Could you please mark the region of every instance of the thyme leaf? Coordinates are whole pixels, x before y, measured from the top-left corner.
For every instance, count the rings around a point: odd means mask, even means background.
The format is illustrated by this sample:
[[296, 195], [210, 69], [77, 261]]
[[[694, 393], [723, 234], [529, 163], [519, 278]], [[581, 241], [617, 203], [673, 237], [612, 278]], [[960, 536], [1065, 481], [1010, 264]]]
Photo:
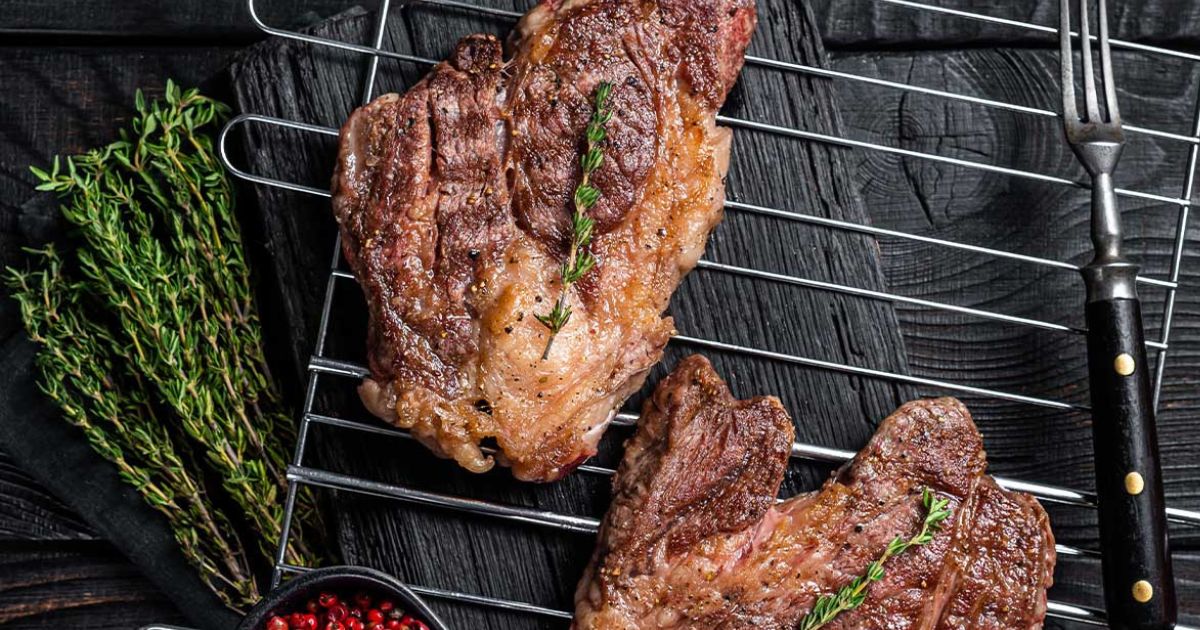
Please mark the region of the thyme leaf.
[[597, 263], [595, 256], [588, 249], [596, 222], [586, 214], [600, 199], [602, 192], [591, 183], [591, 175], [602, 166], [604, 158], [603, 144], [607, 136], [606, 124], [611, 120], [612, 112], [608, 108], [608, 101], [614, 85], [608, 82], [601, 82], [595, 90], [592, 115], [585, 131], [586, 148], [580, 158], [581, 180], [574, 192], [571, 221], [572, 235], [567, 258], [560, 270], [560, 291], [549, 313], [535, 316], [550, 332], [541, 359], [547, 359], [556, 336], [570, 320], [572, 310], [566, 303], [570, 287], [584, 277]]

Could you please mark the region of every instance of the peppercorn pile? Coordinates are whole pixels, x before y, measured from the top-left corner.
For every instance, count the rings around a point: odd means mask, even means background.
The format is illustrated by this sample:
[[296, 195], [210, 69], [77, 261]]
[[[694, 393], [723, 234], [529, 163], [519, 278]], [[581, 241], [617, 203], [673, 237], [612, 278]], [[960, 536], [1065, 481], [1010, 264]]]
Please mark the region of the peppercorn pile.
[[374, 600], [370, 595], [361, 592], [346, 602], [333, 593], [321, 593], [318, 598], [307, 602], [304, 610], [287, 614], [277, 614], [268, 619], [265, 630], [429, 630], [427, 624], [413, 617], [387, 599]]

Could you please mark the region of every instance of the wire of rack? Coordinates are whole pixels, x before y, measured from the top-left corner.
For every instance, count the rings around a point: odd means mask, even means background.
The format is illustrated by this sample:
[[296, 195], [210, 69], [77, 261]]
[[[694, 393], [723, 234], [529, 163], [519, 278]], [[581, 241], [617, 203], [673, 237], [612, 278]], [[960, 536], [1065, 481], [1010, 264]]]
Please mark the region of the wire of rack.
[[[595, 534], [599, 524], [596, 519], [454, 496], [358, 478], [304, 466], [304, 457], [313, 424], [408, 439], [412, 437], [403, 430], [313, 412], [319, 380], [324, 377], [360, 379], [369, 373], [363, 365], [325, 356], [325, 347], [337, 286], [354, 280], [353, 275], [341, 268], [340, 242], [335, 239], [317, 336], [311, 358], [297, 445], [287, 474], [289, 481], [281, 545], [276, 556], [273, 583], [306, 569], [283, 562], [298, 487], [305, 485], [340, 490], [572, 532]], [[1164, 289], [1161, 335], [1146, 344], [1158, 354], [1152, 387], [1157, 408], [1164, 375], [1200, 145], [1200, 93], [1190, 135], [1128, 124], [1129, 132], [1188, 144], [1184, 185], [1178, 197], [1139, 190], [1117, 189], [1117, 195], [1162, 203], [1179, 208], [1169, 272], [1166, 277], [1139, 276], [1138, 283]], [[1088, 411], [1076, 403], [731, 344], [679, 334], [672, 342], [871, 378], [907, 383], [939, 391], [959, 392], [1056, 409]], [[1078, 326], [922, 299], [892, 293], [702, 260], [698, 268], [870, 299], [950, 311], [971, 317], [1072, 334], [1087, 332]], [[892, 146], [886, 144], [790, 128], [720, 115], [718, 123], [807, 141], [868, 150], [1066, 186], [1087, 187], [1086, 183], [1053, 175]], [[1074, 263], [729, 200], [725, 209], [876, 236], [903, 239], [1051, 268], [1078, 270]], [[261, 21], [253, 0], [247, 1], [254, 24], [268, 34], [365, 55], [368, 65], [360, 101], [365, 104], [373, 97], [380, 58], [433, 66], [435, 60], [382, 48], [392, 1], [383, 0], [376, 15], [371, 45], [354, 44], [272, 27]], [[1054, 111], [792, 62], [747, 55], [746, 64], [937, 97], [1034, 116], [1055, 117]], [[236, 166], [229, 157], [228, 136], [233, 130], [248, 124], [269, 125], [309, 133], [337, 137], [338, 129], [245, 112], [231, 120], [221, 132], [218, 152], [231, 173], [249, 182], [327, 198], [330, 191], [253, 173]], [[423, 595], [512, 611], [569, 619], [569, 612], [511, 600], [417, 585], [412, 588]], [[1056, 28], [909, 0], [874, 0], [895, 7], [1057, 35]], [[1093, 509], [1097, 498], [1090, 492], [1014, 479], [996, 478], [1003, 488], [1031, 493], [1043, 501]], [[850, 451], [797, 442], [791, 452], [795, 459], [839, 464], [854, 456]], [[1051, 600], [1048, 615], [1094, 625], [1105, 625], [1103, 611]], [[451, 0], [416, 0], [404, 6], [419, 4], [515, 20], [520, 13]], [[1200, 55], [1115, 39], [1111, 46], [1200, 63]], [[1200, 511], [1167, 507], [1168, 519], [1185, 526], [1200, 526]], [[1097, 552], [1058, 544], [1058, 554], [1065, 556], [1097, 556]], [[587, 464], [578, 469], [583, 474], [612, 475], [613, 469]], [[634, 414], [620, 413], [613, 422], [628, 425], [636, 421]]]

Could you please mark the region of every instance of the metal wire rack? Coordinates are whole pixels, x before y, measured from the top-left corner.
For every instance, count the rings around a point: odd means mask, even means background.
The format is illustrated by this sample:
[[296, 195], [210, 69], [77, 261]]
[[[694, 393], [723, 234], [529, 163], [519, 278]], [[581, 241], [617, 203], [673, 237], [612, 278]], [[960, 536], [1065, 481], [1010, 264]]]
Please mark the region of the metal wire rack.
[[[281, 546], [276, 556], [273, 585], [287, 575], [306, 570], [283, 562], [298, 487], [305, 485], [340, 490], [572, 532], [595, 534], [599, 524], [598, 519], [502, 504], [361, 479], [304, 465], [304, 457], [313, 424], [409, 439], [405, 431], [314, 412], [314, 399], [322, 377], [360, 379], [369, 373], [363, 365], [325, 356], [331, 311], [339, 285], [353, 281], [353, 275], [341, 269], [340, 242], [335, 240], [316, 342], [309, 364], [309, 375], [294, 458], [288, 470], [289, 487]], [[1126, 124], [1130, 132], [1188, 144], [1184, 185], [1178, 197], [1120, 188], [1116, 194], [1177, 206], [1178, 216], [1168, 277], [1139, 277], [1137, 282], [1164, 290], [1161, 335], [1146, 344], [1158, 353], [1152, 387], [1157, 407], [1164, 375], [1197, 162], [1200, 157], [1200, 98], [1197, 94], [1197, 111], [1189, 135]], [[680, 334], [671, 343], [753, 356], [802, 366], [916, 385], [934, 390], [964, 393], [1057, 409], [1087, 411], [1075, 403], [829, 361]], [[864, 298], [951, 311], [968, 316], [1046, 330], [1082, 335], [1086, 331], [1076, 326], [845, 285], [701, 260], [698, 268]], [[808, 141], [885, 153], [1066, 186], [1087, 187], [1085, 183], [1053, 175], [719, 115], [718, 123]], [[729, 200], [726, 209], [852, 232], [913, 241], [1051, 268], [1078, 270], [1077, 265], [1067, 262]], [[381, 0], [369, 46], [339, 41], [268, 26], [258, 16], [254, 0], [248, 0], [250, 15], [260, 30], [272, 35], [365, 55], [369, 66], [360, 97], [364, 104], [372, 99], [380, 58], [389, 58], [415, 64], [434, 65], [438, 60], [382, 49], [392, 0]], [[1033, 116], [1057, 117], [1054, 111], [796, 63], [747, 55], [746, 64], [915, 93]], [[307, 133], [337, 136], [338, 129], [249, 113], [234, 117], [221, 132], [218, 152], [231, 173], [249, 182], [327, 198], [330, 191], [248, 172], [230, 161], [228, 143], [230, 131], [248, 124], [269, 125]], [[570, 612], [478, 594], [414, 585], [412, 589], [424, 595], [510, 611], [570, 619]], [[1096, 501], [1093, 493], [1016, 479], [996, 478], [1002, 487], [1033, 494], [1044, 502], [1094, 509]], [[1056, 28], [907, 0], [874, 0], [908, 10], [1053, 34]], [[1094, 625], [1106, 625], [1103, 611], [1058, 601], [1050, 601], [1048, 615]], [[840, 463], [853, 457], [854, 452], [798, 442], [793, 445], [792, 457], [815, 462]], [[515, 20], [520, 13], [451, 0], [414, 0], [406, 5], [419, 4]], [[1200, 55], [1114, 39], [1111, 46], [1200, 63]], [[1189, 526], [1200, 526], [1200, 511], [1167, 507], [1169, 520]], [[1097, 556], [1098, 552], [1059, 545], [1060, 556]], [[613, 469], [589, 464], [578, 469], [583, 473], [612, 475]], [[613, 423], [631, 426], [637, 416], [622, 412]]]

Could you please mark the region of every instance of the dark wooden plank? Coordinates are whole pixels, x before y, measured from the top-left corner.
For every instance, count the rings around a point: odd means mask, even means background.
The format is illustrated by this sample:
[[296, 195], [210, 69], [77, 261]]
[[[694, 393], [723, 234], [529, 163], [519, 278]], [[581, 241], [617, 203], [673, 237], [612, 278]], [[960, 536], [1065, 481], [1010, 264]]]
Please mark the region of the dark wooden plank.
[[[1020, 214], [1020, 220], [1006, 219], [1015, 208], [1034, 208], [1027, 200], [1058, 197], [1041, 189], [1002, 180], [981, 182], [952, 173], [875, 158], [862, 160], [863, 181], [874, 219], [884, 225], [920, 229], [927, 226], [930, 234], [948, 234], [958, 238], [991, 240], [999, 233], [1013, 248], [1029, 246], [1029, 253], [1060, 252], [1081, 261], [1085, 255], [1087, 241], [1076, 238], [1084, 228], [1078, 218], [1064, 212], [1044, 217], [1028, 212]], [[1084, 399], [1079, 381], [1063, 374], [1074, 371], [1075, 348], [1051, 335], [1032, 335], [1024, 330], [966, 323], [976, 329], [968, 334], [971, 340], [1004, 337], [998, 348], [977, 356], [974, 344], [966, 354], [959, 334], [964, 321], [929, 320], [926, 314], [904, 308], [901, 313], [915, 366], [955, 379], [972, 378], [983, 366], [987, 373], [978, 380], [991, 385], [999, 382], [1029, 391], [1070, 391], [1069, 395]], [[954, 108], [940, 115], [948, 120], [934, 124], [937, 107], [909, 103], [899, 112], [895, 103], [878, 104], [875, 90], [851, 95], [844, 100], [853, 131], [886, 139], [896, 138], [902, 126], [909, 146], [959, 150], [963, 155], [974, 156], [976, 149], [990, 157], [1019, 161], [1027, 157], [1026, 148], [1015, 152], [1011, 142], [996, 140], [1017, 132], [1022, 137], [1036, 137], [1038, 126], [1001, 124], [988, 120], [991, 144], [978, 145], [986, 137], [964, 128], [981, 117]], [[1059, 433], [1061, 415], [1031, 415], [1028, 409], [998, 409], [995, 413], [973, 401], [989, 439], [989, 448], [997, 469], [1058, 481], [1064, 470], [1068, 478], [1088, 484], [1088, 464], [1072, 461], [1071, 453], [1087, 452], [1085, 418], [1067, 418], [1065, 428], [1075, 436], [1064, 439]], [[885, 241], [882, 245], [889, 278], [900, 291], [957, 301], [964, 296], [956, 291], [964, 288], [969, 303], [997, 307], [1002, 300], [988, 290], [997, 291], [1000, 296], [1016, 295], [1050, 275], [1019, 269], [1008, 269], [975, 259], [946, 256], [934, 250], [917, 251], [898, 243]], [[1188, 498], [1187, 492], [1197, 486], [1194, 438], [1187, 433], [1186, 419], [1196, 417], [1198, 384], [1195, 348], [1197, 303], [1195, 274], [1187, 272], [1174, 337], [1177, 350], [1173, 355], [1164, 402], [1163, 423], [1177, 417], [1180, 430], [1166, 445], [1170, 481], [1174, 495]], [[993, 66], [947, 58], [922, 57], [890, 67], [880, 61], [880, 76], [909, 76], [911, 63], [913, 80], [925, 80], [940, 72], [946, 76], [929, 80], [958, 89], [964, 79], [974, 88], [995, 71], [1011, 82], [1005, 93], [1024, 99], [1030, 94], [1021, 86], [1026, 68], [1019, 63], [1008, 69], [1001, 60]], [[1158, 68], [1143, 70], [1144, 80], [1131, 88], [1141, 99], [1138, 114], [1174, 102], [1185, 117], [1190, 106], [1188, 97], [1163, 78], [1195, 82], [1190, 73]], [[1034, 316], [1041, 316], [1044, 301], [1046, 313], [1075, 317], [1074, 275], [1067, 273], [1021, 306]], [[1151, 268], [1165, 269], [1167, 259], [1162, 255], [1174, 220], [1169, 211], [1166, 218], [1139, 224], [1140, 240], [1159, 252], [1144, 259]], [[836, 37], [839, 27], [849, 32], [865, 19], [885, 20], [871, 17], [871, 11], [855, 12], [863, 7], [851, 1], [838, 16], [823, 18], [822, 25]], [[1076, 562], [1064, 562], [1060, 582], [1090, 584], [1092, 571]], [[851, 47], [867, 45], [893, 46], [902, 44], [889, 42], [883, 29], [857, 40], [849, 35], [834, 42]], [[411, 459], [414, 466], [445, 470], [419, 452], [397, 445], [393, 456]], [[871, 70], [881, 55], [861, 55], [838, 60], [838, 66]], [[991, 272], [981, 279], [969, 280], [943, 269], [981, 266]], [[1054, 86], [1044, 75], [1053, 68], [1052, 58], [1035, 71], [1032, 81], [1041, 89]], [[929, 45], [951, 25], [927, 24], [921, 41]], [[1087, 541], [1086, 523], [1066, 529], [1069, 538]], [[5, 175], [22, 179], [24, 164], [5, 163]], [[23, 111], [21, 93], [9, 92], [11, 111]], [[1030, 456], [1039, 453], [1061, 453], [1065, 462]], [[923, 205], [936, 210], [940, 206], [943, 216], [926, 219]], [[1032, 376], [1022, 376], [1036, 357], [1043, 358]], [[1177, 123], [1177, 130], [1187, 126], [1174, 115], [1157, 120]], [[888, 28], [895, 30], [905, 25], [905, 19], [892, 19]], [[571, 583], [574, 578], [565, 571], [552, 577]], [[1075, 236], [1058, 236], [1059, 227], [1066, 225]], [[1068, 167], [1070, 160], [1052, 161], [1050, 167]], [[454, 573], [443, 576], [443, 584], [454, 585]], [[1189, 17], [1167, 13], [1184, 25]], [[86, 108], [80, 108], [79, 120], [89, 120]], [[966, 213], [970, 205], [979, 206], [968, 220]], [[1185, 269], [1196, 269], [1190, 254]], [[911, 121], [898, 126], [892, 116]], [[939, 269], [929, 264], [930, 259], [944, 263]], [[1057, 357], [1066, 357], [1065, 365], [1055, 365]], [[7, 200], [22, 199], [22, 195], [4, 195]], [[443, 560], [463, 562], [462, 558], [446, 556]], [[951, 201], [936, 198], [939, 193], [952, 197]], [[380, 564], [395, 563], [395, 559], [379, 559]], [[752, 382], [743, 392], [757, 391]], [[1055, 510], [1056, 525], [1064, 518]], [[480, 560], [476, 557], [467, 557], [467, 564]], [[1185, 572], [1195, 565], [1183, 562]], [[0, 64], [0, 72], [7, 70], [9, 64]], [[403, 515], [409, 511], [389, 506]], [[1126, 28], [1138, 22], [1125, 20]], [[528, 536], [542, 537], [536, 530]], [[504, 571], [498, 579], [511, 577]], [[1137, 2], [1133, 7], [1151, 5]], [[14, 250], [0, 247], [7, 254]], [[1000, 439], [1005, 446], [994, 445]], [[906, 182], [911, 176], [917, 183]]]
[[[113, 0], [58, 0], [54, 2], [12, 0], [0, 20], [0, 33], [36, 43], [35, 37], [53, 36], [78, 40], [87, 37], [135, 42], [148, 40], [233, 42], [257, 40], [262, 35], [251, 22], [246, 0], [182, 0], [166, 3]], [[1045, 34], [1031, 34], [1009, 27], [987, 25], [958, 18], [937, 17], [877, 0], [813, 0], [812, 5], [827, 46], [864, 48], [944, 46], [972, 46], [1017, 40], [1049, 44]], [[1200, 7], [1186, 0], [1143, 0], [1112, 4], [1112, 28], [1115, 36], [1149, 44], [1175, 46], [1194, 50], [1200, 47]], [[358, 4], [373, 10], [379, 0], [257, 0], [255, 7], [268, 25], [287, 28], [310, 24]], [[997, 3], [986, 0], [924, 0], [932, 4], [1049, 25], [1057, 23], [1057, 2], [1053, 0], [1013, 3]]]
[[[339, 495], [341, 534], [345, 559], [382, 567], [414, 582], [565, 608], [591, 546], [590, 537], [480, 520], [376, 500]], [[670, 308], [682, 333], [902, 372], [905, 363], [890, 305], [824, 293], [750, 282], [713, 272], [696, 272], [685, 283]], [[551, 486], [514, 485], [505, 471], [472, 476], [408, 443], [363, 438], [344, 432], [319, 431], [314, 440], [323, 446], [311, 463], [361, 476], [566, 513], [600, 515], [606, 505], [608, 478], [581, 473]], [[743, 395], [767, 392], [781, 394], [794, 413], [803, 439], [855, 448], [869, 436], [874, 423], [909, 393], [887, 382], [858, 379], [730, 354], [714, 357], [736, 391]], [[357, 100], [363, 61], [341, 52], [319, 51], [294, 43], [270, 42], [233, 64], [232, 79], [241, 109], [330, 126], [339, 125]], [[867, 218], [852, 194], [851, 179], [834, 149], [742, 132], [736, 136], [729, 191], [732, 198], [850, 220]], [[863, 287], [882, 288], [872, 241], [863, 237], [732, 212], [713, 238], [708, 257], [725, 262], [828, 279], [853, 278]], [[299, 341], [293, 363], [302, 368], [313, 337], [333, 231], [327, 201], [260, 187], [256, 191], [289, 312], [285, 321]], [[747, 72], [727, 111], [787, 125], [835, 131], [839, 124], [827, 83], [755, 69]], [[333, 147], [329, 138], [303, 137], [255, 126], [246, 133], [247, 153], [257, 173], [322, 187], [327, 186]], [[457, 37], [479, 29], [504, 34], [510, 23], [417, 9], [407, 15], [395, 14], [387, 45], [429, 57], [443, 57]], [[763, 55], [788, 55], [819, 64], [822, 53], [801, 5], [781, 1], [762, 4], [763, 24], [753, 50]], [[363, 357], [361, 298], [354, 284], [343, 281], [336, 286], [329, 354], [358, 361]], [[559, 627], [561, 623], [458, 607], [446, 609], [453, 622], [464, 627]], [[364, 414], [345, 380], [323, 380], [317, 411], [361, 419]], [[364, 15], [351, 14], [321, 26], [319, 31], [349, 41], [366, 41], [368, 25]], [[426, 69], [385, 60], [381, 67], [379, 91], [403, 88]], [[816, 485], [828, 469], [797, 465], [789, 476], [787, 493]], [[613, 463], [626, 430], [613, 430], [599, 461]], [[666, 365], [695, 348], [672, 343]], [[746, 305], [714, 310], [713, 304]]]
[[[263, 34], [252, 22], [247, 0], [188, 0], [173, 2], [149, 2], [68, 0], [52, 2], [40, 2], [36, 0], [16, 0], [8, 3], [0, 24], [0, 33], [36, 43], [38, 38], [52, 37], [61, 40], [125, 41], [137, 46], [145, 46], [156, 42], [178, 45], [182, 42], [207, 42], [228, 45], [261, 39]], [[254, 5], [258, 15], [267, 25], [278, 28], [293, 28], [314, 23], [357, 4], [375, 7], [379, 1], [351, 2], [344, 0], [255, 0]]]
[[0, 540], [65, 540], [94, 539], [95, 535], [85, 522], [18, 467], [8, 454], [0, 450]]
[[[1081, 264], [1090, 258], [1088, 191], [864, 151], [852, 153], [862, 177], [861, 191], [876, 223], [885, 227]], [[854, 137], [967, 159], [1082, 179], [1083, 175], [1065, 147], [1056, 121], [841, 82], [845, 118]], [[1087, 390], [1083, 336], [1071, 333], [1033, 330], [925, 308], [904, 306], [899, 311], [911, 365], [918, 373], [1030, 395], [1085, 403]], [[901, 294], [1081, 327], [1082, 284], [1076, 273], [887, 238], [881, 244], [889, 286]], [[837, 60], [837, 68], [1052, 108], [1057, 82], [1057, 57], [1050, 51], [1003, 50], [848, 55]], [[1088, 415], [968, 397], [985, 433], [995, 471], [1084, 489], [1093, 486]], [[1184, 252], [1182, 284], [1172, 336], [1176, 348], [1168, 362], [1159, 428], [1171, 505], [1192, 509], [1200, 507], [1197, 458], [1200, 448], [1194, 414], [1198, 334], [1195, 283], [1200, 267], [1194, 224]], [[1143, 55], [1117, 55], [1123, 109], [1132, 123], [1178, 131], [1189, 125], [1200, 69], [1188, 64], [1167, 64]], [[1118, 177], [1121, 186], [1168, 195], [1181, 194], [1187, 154], [1186, 143], [1132, 134]], [[1169, 276], [1178, 208], [1137, 200], [1122, 200], [1129, 250], [1151, 277]], [[1092, 539], [1090, 512], [1076, 510], [1056, 521], [1059, 537], [1080, 542]], [[1164, 290], [1143, 287], [1148, 336], [1156, 340], [1161, 334]], [[1195, 546], [1199, 540], [1196, 527], [1177, 531], [1177, 545]]]
[[[1005, 248], [1078, 262], [1087, 258], [1085, 193], [994, 177], [977, 177], [916, 161], [900, 162], [871, 152], [853, 152], [862, 190], [875, 223], [990, 246], [1001, 240]], [[1080, 338], [1070, 334], [1040, 332], [907, 307], [899, 312], [915, 371], [938, 378], [1083, 403], [1086, 399]], [[1079, 175], [1051, 120], [1005, 122], [1006, 115], [983, 115], [940, 103], [839, 86], [852, 134], [883, 141], [900, 140], [906, 148], [955, 152], [962, 156]], [[1077, 324], [1081, 295], [1075, 275], [885, 240], [881, 245], [890, 285], [904, 294]], [[995, 472], [1088, 488], [1092, 478], [1086, 416], [968, 397], [986, 434]], [[961, 59], [976, 53], [916, 56], [864, 54], [839, 58], [837, 67], [957, 89], [966, 84], [986, 96], [1001, 96], [1052, 108], [1054, 59], [1044, 54], [1004, 51], [978, 54], [992, 64]], [[545, 580], [520, 565], [518, 585], [509, 571], [490, 580], [473, 575], [474, 566], [496, 560], [487, 547], [508, 542], [526, 553], [548, 534], [534, 530], [522, 544], [484, 535], [468, 555], [423, 550], [397, 562], [383, 546], [367, 543], [352, 531], [343, 535], [352, 555], [408, 575], [427, 573], [433, 584], [519, 596], [545, 586]], [[1145, 59], [1126, 65], [1127, 110], [1145, 124], [1183, 132], [1189, 103], [1181, 98], [1193, 80], [1181, 65]], [[1184, 508], [1195, 506], [1195, 439], [1186, 410], [1194, 397], [1194, 372], [1185, 363], [1165, 387], [1162, 426], [1172, 501]], [[1131, 247], [1141, 252], [1149, 274], [1166, 273], [1175, 210], [1129, 203]], [[1180, 172], [1162, 174], [1163, 164], [1180, 162], [1184, 149], [1165, 141], [1142, 140], [1132, 141], [1122, 183], [1167, 194], [1180, 183]], [[814, 273], [802, 264], [770, 267], [786, 257], [745, 258], [758, 242], [738, 240], [745, 218], [732, 213], [709, 249], [710, 258], [787, 272]], [[847, 418], [847, 424], [804, 428], [814, 440], [856, 448], [878, 410], [846, 414], [844, 406], [831, 417]], [[1063, 541], [1091, 547], [1095, 538], [1090, 511], [1052, 506], [1056, 528]], [[410, 509], [381, 505], [379, 516], [355, 518], [400, 539], [429, 521], [413, 517]], [[748, 189], [736, 165], [730, 183], [731, 194], [746, 200], [813, 212], [807, 203], [771, 197], [772, 190]], [[418, 54], [437, 56], [452, 38], [438, 30], [438, 21], [425, 21], [411, 31]], [[443, 476], [456, 473], [403, 444], [390, 451], [418, 472], [432, 466]], [[702, 273], [691, 278], [675, 305], [696, 313], [698, 305], [729, 298], [719, 287], [704, 286], [696, 303], [683, 302]], [[1063, 581], [1055, 596], [1089, 602], [1096, 594], [1093, 578]], [[741, 343], [763, 343], [749, 331], [774, 331], [785, 324], [783, 320], [750, 327], [721, 327], [726, 339]], [[735, 371], [734, 388], [744, 392], [759, 391], [777, 375]], [[318, 177], [304, 165], [271, 160], [271, 173], [288, 178]], [[1175, 332], [1184, 362], [1194, 321], [1181, 314]], [[443, 528], [447, 540], [478, 533], [451, 517]], [[493, 498], [500, 483], [462, 484], [462, 492]], [[335, 125], [345, 105], [318, 112], [323, 124]], [[362, 474], [379, 475], [370, 464], [353, 463], [345, 469]], [[339, 449], [336, 460], [354, 462], [357, 446]], [[1194, 539], [1194, 530], [1180, 529], [1176, 538], [1185, 549]], [[1194, 302], [1185, 295], [1179, 301], [1180, 313], [1194, 313]], [[804, 332], [810, 339], [828, 340], [826, 328]], [[1072, 575], [1088, 574], [1064, 559], [1064, 571]], [[1147, 291], [1150, 305], [1161, 302], [1162, 291]], [[1181, 558], [1181, 573], [1192, 571], [1193, 558]], [[569, 578], [577, 560], [554, 573]], [[465, 29], [498, 28], [495, 24], [474, 22]], [[403, 66], [397, 74], [409, 82], [414, 70]], [[821, 417], [822, 410], [804, 411], [799, 418]], [[352, 63], [338, 81], [356, 75]], [[812, 129], [812, 121], [782, 121]], [[359, 357], [352, 343], [342, 356]], [[1056, 210], [1034, 211], [1048, 200]], [[1175, 83], [1154, 81], [1163, 76], [1179, 77]], [[786, 182], [794, 190], [808, 188], [797, 182]], [[406, 480], [406, 475], [387, 474], [384, 478]], [[550, 605], [556, 600], [542, 596], [537, 601]], [[422, 564], [435, 564], [439, 570], [431, 573]], [[297, 63], [291, 50], [283, 62]], [[355, 291], [339, 286], [339, 297]], [[777, 171], [759, 164], [758, 173]], [[1010, 142], [1014, 136], [1034, 142]]]
[[184, 617], [135, 569], [115, 550], [104, 542], [86, 542], [0, 543], [0, 626], [8, 630], [79, 627], [128, 630], [150, 623], [185, 623]]
[[[1044, 46], [1055, 45], [1054, 35], [938, 14], [889, 3], [883, 0], [813, 0], [812, 4], [827, 45], [832, 49], [849, 47], [867, 50], [900, 47], [916, 48], [983, 47], [1021, 43]], [[1110, 2], [1110, 27], [1114, 37], [1155, 45], [1196, 51], [1199, 47], [1200, 6], [1186, 0], [1150, 0], [1134, 2]], [[923, 4], [931, 5], [1042, 25], [1055, 26], [1058, 21], [1058, 0], [1039, 0], [1027, 2], [996, 2], [989, 0], [919, 0]]]

